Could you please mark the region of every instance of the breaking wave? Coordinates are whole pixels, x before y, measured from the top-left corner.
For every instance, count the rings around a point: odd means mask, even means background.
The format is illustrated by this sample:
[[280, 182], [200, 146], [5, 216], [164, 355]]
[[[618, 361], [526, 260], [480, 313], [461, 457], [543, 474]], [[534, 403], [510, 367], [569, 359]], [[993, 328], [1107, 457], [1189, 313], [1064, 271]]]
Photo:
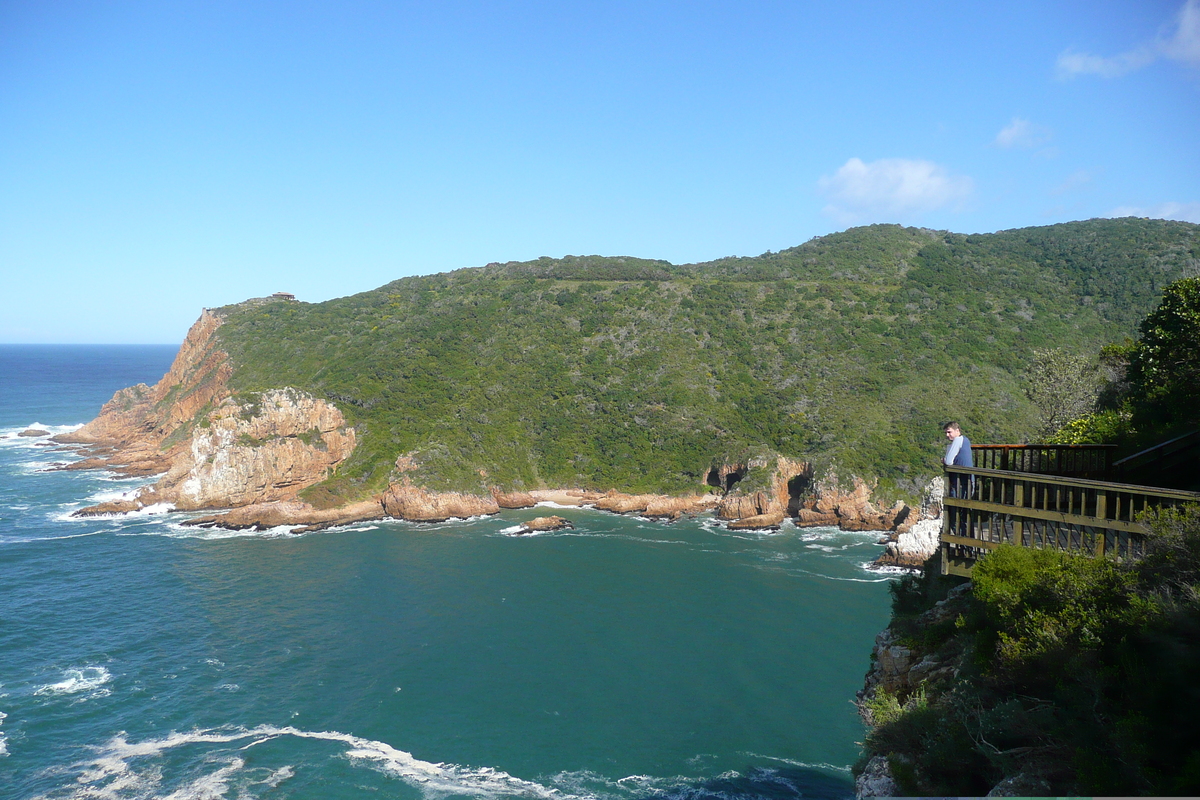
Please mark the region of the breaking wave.
[[[223, 728], [171, 733], [162, 738], [131, 743], [123, 732], [98, 748], [96, 757], [69, 766], [64, 772], [75, 775], [72, 783], [62, 788], [67, 794], [54, 793], [47, 797], [96, 797], [153, 798], [168, 790], [172, 799], [225, 797], [233, 788], [242, 797], [251, 785], [277, 786], [295, 775], [295, 765], [247, 769], [244, 752], [282, 737], [337, 744], [340, 752], [334, 755], [408, 784], [426, 797], [454, 796], [550, 798], [565, 800], [573, 798], [557, 788], [513, 776], [491, 767], [475, 768], [425, 761], [385, 743], [334, 731], [306, 731], [294, 727], [265, 725], [252, 728]], [[207, 773], [171, 782], [172, 776], [164, 774], [162, 757], [169, 752], [195, 745], [207, 746], [199, 759]]]
[[113, 678], [105, 667], [89, 665], [81, 668], [71, 668], [63, 671], [62, 680], [38, 687], [34, 692], [34, 696], [83, 695], [79, 700], [93, 699], [110, 695], [112, 691], [106, 686]]

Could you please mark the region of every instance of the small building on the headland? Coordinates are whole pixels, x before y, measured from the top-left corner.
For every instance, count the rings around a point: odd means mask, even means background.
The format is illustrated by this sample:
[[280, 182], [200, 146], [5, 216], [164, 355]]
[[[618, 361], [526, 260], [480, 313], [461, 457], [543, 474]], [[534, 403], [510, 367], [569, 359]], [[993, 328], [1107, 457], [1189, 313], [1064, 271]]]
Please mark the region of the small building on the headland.
[[286, 292], [276, 292], [269, 296], [271, 299], [284, 300], [294, 301], [296, 299], [294, 294]]

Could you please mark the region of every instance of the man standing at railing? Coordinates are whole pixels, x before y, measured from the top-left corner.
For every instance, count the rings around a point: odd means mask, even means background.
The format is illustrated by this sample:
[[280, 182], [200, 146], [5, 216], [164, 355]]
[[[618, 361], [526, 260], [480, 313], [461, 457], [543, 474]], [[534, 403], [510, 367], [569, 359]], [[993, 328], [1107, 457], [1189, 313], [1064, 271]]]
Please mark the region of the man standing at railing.
[[[945, 466], [952, 466], [973, 467], [970, 440], [962, 433], [958, 422], [948, 422], [944, 427], [945, 435], [949, 441], [944, 458]], [[965, 498], [969, 496], [970, 476], [952, 476], [949, 485], [949, 496]]]

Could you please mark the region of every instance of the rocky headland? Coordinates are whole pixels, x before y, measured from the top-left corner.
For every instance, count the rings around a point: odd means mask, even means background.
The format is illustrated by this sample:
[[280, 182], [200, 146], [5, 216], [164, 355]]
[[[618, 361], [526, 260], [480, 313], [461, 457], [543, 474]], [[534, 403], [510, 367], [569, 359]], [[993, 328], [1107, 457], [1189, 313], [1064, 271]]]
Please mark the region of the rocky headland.
[[[157, 481], [121, 499], [76, 511], [81, 516], [128, 513], [152, 506], [183, 511], [219, 511], [186, 524], [240, 529], [295, 525], [307, 531], [385, 517], [428, 523], [490, 514], [539, 505], [581, 506], [669, 521], [710, 511], [733, 529], [774, 530], [787, 518], [800, 527], [835, 525], [847, 530], [910, 532], [927, 511], [899, 503], [884, 509], [871, 503], [873, 485], [855, 476], [845, 485], [832, 473], [816, 476], [810, 463], [778, 456], [759, 456], [714, 466], [700, 492], [679, 496], [570, 488], [516, 489], [495, 486], [487, 493], [438, 492], [414, 482], [419, 454], [398, 455], [388, 487], [375, 497], [322, 509], [300, 498], [301, 491], [334, 475], [358, 445], [356, 432], [336, 404], [291, 387], [239, 394], [229, 387], [233, 367], [216, 334], [223, 321], [222, 311], [206, 309], [190, 330], [169, 372], [154, 386], [140, 384], [118, 391], [94, 419], [76, 431], [52, 437], [58, 445], [74, 448], [82, 458], [54, 469], [106, 469], [123, 476], [159, 476]], [[907, 545], [902, 538], [895, 543], [902, 552]]]

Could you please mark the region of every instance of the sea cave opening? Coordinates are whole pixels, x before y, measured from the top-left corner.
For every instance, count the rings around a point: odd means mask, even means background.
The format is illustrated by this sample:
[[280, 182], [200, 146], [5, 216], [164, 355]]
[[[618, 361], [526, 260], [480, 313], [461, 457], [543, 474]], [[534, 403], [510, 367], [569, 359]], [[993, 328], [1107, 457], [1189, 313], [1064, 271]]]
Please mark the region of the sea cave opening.
[[745, 468], [739, 468], [726, 473], [723, 480], [722, 479], [720, 468], [714, 467], [709, 471], [706, 480], [707, 485], [729, 492], [733, 486], [745, 477], [746, 472]]
[[808, 493], [811, 483], [811, 477], [802, 474], [795, 476], [788, 481], [788, 513], [792, 516], [796, 516], [802, 504], [803, 497]]

